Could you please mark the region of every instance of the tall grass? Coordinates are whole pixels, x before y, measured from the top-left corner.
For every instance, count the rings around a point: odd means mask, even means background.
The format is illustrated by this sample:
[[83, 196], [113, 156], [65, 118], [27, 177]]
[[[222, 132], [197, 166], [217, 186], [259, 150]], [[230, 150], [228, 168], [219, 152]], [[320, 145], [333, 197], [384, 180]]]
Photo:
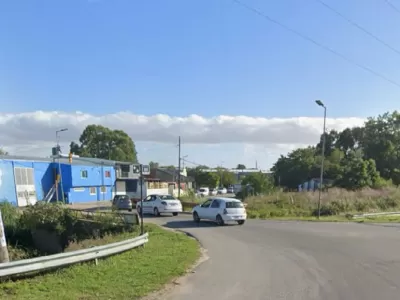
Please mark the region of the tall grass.
[[[357, 191], [350, 191], [334, 188], [322, 193], [321, 198], [321, 215], [327, 216], [332, 215], [386, 211], [392, 211], [400, 208], [400, 188], [391, 187], [378, 190], [370, 189], [365, 189]], [[314, 192], [277, 192], [267, 195], [251, 197], [246, 198], [248, 213], [250, 218], [257, 218], [295, 216], [304, 217], [317, 215], [318, 200], [319, 196], [317, 191]]]

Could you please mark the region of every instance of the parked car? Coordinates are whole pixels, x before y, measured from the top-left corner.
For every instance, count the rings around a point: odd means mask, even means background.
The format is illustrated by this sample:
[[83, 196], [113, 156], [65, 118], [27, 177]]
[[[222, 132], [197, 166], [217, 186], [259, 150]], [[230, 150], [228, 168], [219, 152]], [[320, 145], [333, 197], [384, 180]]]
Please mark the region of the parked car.
[[132, 203], [132, 202], [128, 195], [115, 195], [112, 201], [112, 206], [114, 209], [121, 210], [125, 210], [132, 211], [133, 206]]
[[227, 192], [227, 193], [232, 194], [234, 193], [234, 188], [232, 187], [228, 187]]
[[217, 194], [227, 194], [227, 189], [223, 187], [220, 187], [217, 192]]
[[[178, 214], [182, 212], [182, 205], [179, 199], [177, 199], [170, 195], [158, 195], [154, 194], [146, 197], [143, 201], [143, 214], [153, 214], [158, 217], [162, 213], [172, 213], [173, 216], [177, 216]], [[141, 214], [142, 206], [140, 200], [136, 205], [137, 213]]]
[[209, 189], [205, 187], [203, 187], [199, 189], [197, 193], [200, 197], [208, 196], [209, 194]]
[[193, 220], [196, 222], [200, 222], [201, 219], [215, 221], [221, 226], [225, 224], [225, 222], [232, 221], [236, 221], [239, 225], [243, 225], [247, 219], [247, 215], [246, 210], [243, 204], [240, 200], [232, 198], [224, 198], [211, 198], [204, 202], [204, 203], [193, 208], [192, 212]]
[[214, 188], [210, 188], [209, 190], [209, 194], [210, 196], [214, 196], [217, 195], [218, 191], [218, 190]]

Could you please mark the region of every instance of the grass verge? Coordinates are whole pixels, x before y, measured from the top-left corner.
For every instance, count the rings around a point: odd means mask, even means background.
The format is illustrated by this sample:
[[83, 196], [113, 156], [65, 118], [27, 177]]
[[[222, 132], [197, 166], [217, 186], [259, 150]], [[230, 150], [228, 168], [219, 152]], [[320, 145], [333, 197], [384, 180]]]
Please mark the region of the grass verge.
[[119, 299], [137, 299], [161, 288], [173, 279], [183, 275], [186, 271], [200, 257], [200, 248], [197, 242], [183, 234], [165, 230], [153, 224], [146, 224], [146, 230], [150, 236], [148, 244], [143, 248], [134, 249], [118, 255], [101, 260], [97, 266], [92, 262], [73, 266], [29, 279], [12, 282], [7, 282], [0, 284], [0, 299], [37, 300], [53, 299], [64, 300]]
[[[321, 194], [321, 219], [318, 221], [351, 221], [352, 219], [345, 216], [350, 215], [379, 212], [396, 211], [400, 211], [400, 188], [392, 187], [378, 190], [366, 189], [355, 191], [349, 191], [333, 188]], [[293, 220], [317, 221], [318, 210], [319, 192], [275, 192], [267, 195], [250, 197], [246, 198], [248, 217], [251, 219], [270, 219]], [[364, 221], [371, 221], [375, 220], [396, 222], [400, 219], [395, 216], [388, 216], [384, 217], [365, 218]], [[360, 222], [360, 219], [355, 220]]]

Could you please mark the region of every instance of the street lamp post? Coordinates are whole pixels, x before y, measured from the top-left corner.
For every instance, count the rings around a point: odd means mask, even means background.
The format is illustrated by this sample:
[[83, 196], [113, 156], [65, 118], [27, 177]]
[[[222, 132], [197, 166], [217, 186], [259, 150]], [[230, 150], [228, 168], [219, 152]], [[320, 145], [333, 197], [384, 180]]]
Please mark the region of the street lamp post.
[[[57, 152], [58, 166], [58, 170], [60, 177], [61, 194], [63, 202], [63, 204], [65, 200], [64, 197], [64, 193], [63, 189], [61, 172], [60, 155], [59, 137], [59, 133], [61, 132], [68, 131], [68, 128], [64, 128], [56, 131]], [[57, 182], [56, 193], [57, 202], [59, 201], [58, 192], [58, 179], [57, 177], [56, 182]]]
[[326, 107], [321, 100], [315, 100], [316, 104], [324, 109], [324, 113], [323, 130], [322, 147], [321, 154], [321, 158], [320, 177], [319, 189], [318, 206], [318, 219], [320, 219], [321, 207], [321, 198], [323, 181], [324, 163], [325, 154], [326, 134], [326, 115], [327, 109]]

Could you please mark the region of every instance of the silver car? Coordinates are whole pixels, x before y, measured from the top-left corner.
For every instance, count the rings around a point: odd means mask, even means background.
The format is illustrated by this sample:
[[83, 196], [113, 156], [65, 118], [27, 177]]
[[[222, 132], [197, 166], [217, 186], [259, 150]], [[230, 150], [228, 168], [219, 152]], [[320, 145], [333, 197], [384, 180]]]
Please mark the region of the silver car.
[[121, 210], [128, 210], [129, 212], [132, 211], [132, 202], [128, 195], [116, 195], [112, 201], [112, 205], [114, 209]]

